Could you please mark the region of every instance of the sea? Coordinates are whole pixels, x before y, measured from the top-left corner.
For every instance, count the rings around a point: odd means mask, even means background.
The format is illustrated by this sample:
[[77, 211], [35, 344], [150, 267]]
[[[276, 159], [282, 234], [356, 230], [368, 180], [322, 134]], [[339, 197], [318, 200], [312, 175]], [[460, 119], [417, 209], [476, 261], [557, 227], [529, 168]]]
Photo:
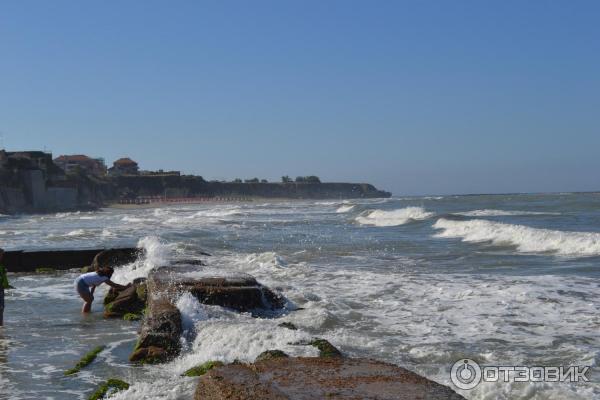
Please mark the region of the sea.
[[[280, 349], [292, 356], [316, 356], [316, 349], [293, 344], [316, 337], [327, 339], [347, 356], [377, 359], [407, 368], [439, 383], [451, 386], [467, 399], [600, 399], [600, 376], [596, 371], [600, 358], [600, 193], [540, 194], [396, 197], [387, 199], [272, 201], [173, 205], [134, 209], [105, 208], [98, 211], [32, 215], [0, 216], [0, 248], [33, 250], [136, 246], [145, 248], [145, 257], [117, 269], [113, 280], [123, 284], [165, 265], [175, 265], [177, 260], [202, 259], [207, 266], [196, 266], [199, 274], [250, 274], [288, 299], [283, 313], [263, 317], [197, 303], [190, 295], [181, 295], [176, 304], [184, 317], [183, 354], [165, 365], [132, 365], [126, 360], [135, 344], [140, 322], [102, 319], [102, 296], [106, 288], [99, 288], [91, 315], [80, 314], [81, 302], [72, 285], [78, 270], [47, 274], [8, 274], [14, 289], [6, 292], [5, 328], [0, 328], [0, 399], [85, 399], [108, 377], [120, 378], [131, 384], [129, 390], [116, 394], [113, 399], [191, 399], [198, 378], [181, 377], [184, 370], [209, 360], [250, 362], [264, 350]], [[467, 358], [486, 366], [590, 366], [589, 382], [483, 382], [470, 391], [454, 388], [449, 372], [456, 361]], [[74, 376], [63, 376], [87, 352], [99, 344], [107, 347], [93, 363]], [[299, 330], [281, 328], [281, 322], [292, 322]]]

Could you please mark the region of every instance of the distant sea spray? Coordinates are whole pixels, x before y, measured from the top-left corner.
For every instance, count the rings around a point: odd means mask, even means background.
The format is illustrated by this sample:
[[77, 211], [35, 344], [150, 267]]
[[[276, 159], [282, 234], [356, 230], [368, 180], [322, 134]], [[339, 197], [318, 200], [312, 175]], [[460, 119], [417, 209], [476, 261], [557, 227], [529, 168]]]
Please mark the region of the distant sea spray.
[[435, 237], [460, 238], [466, 242], [490, 242], [495, 245], [506, 245], [515, 246], [519, 252], [528, 253], [552, 253], [565, 256], [600, 256], [600, 233], [592, 232], [576, 232], [534, 228], [521, 225], [503, 223], [484, 220], [457, 221], [441, 218], [432, 226], [436, 229], [442, 229]]
[[361, 225], [369, 225], [381, 227], [386, 227], [403, 225], [412, 221], [423, 220], [428, 219], [436, 214], [428, 211], [421, 207], [408, 207], [404, 208], [391, 210], [381, 210], [379, 209], [370, 211], [366, 211], [354, 219]]

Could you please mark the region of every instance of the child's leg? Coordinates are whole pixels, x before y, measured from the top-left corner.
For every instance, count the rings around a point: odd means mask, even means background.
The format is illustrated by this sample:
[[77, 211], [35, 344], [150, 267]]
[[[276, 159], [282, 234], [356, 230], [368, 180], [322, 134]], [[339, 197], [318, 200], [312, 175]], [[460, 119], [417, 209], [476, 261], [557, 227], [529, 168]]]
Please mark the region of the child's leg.
[[89, 290], [89, 288], [85, 285], [79, 284], [78, 283], [77, 288], [78, 293], [83, 300], [84, 300], [84, 304], [82, 308], [82, 313], [89, 313], [91, 310], [92, 303], [93, 301], [93, 297]]
[[87, 302], [86, 300], [82, 308], [82, 313], [89, 313], [91, 311], [92, 301]]

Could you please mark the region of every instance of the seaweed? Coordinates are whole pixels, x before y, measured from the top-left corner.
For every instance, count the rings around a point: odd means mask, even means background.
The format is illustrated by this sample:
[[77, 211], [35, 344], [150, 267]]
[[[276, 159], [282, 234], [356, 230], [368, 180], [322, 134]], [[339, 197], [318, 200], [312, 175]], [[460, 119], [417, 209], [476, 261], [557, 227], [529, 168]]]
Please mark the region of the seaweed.
[[77, 363], [75, 367], [68, 370], [64, 373], [65, 376], [72, 375], [78, 373], [81, 369], [85, 367], [94, 361], [98, 354], [105, 349], [104, 345], [95, 348], [83, 356], [79, 362]]
[[89, 397], [89, 400], [98, 400], [106, 398], [106, 394], [113, 394], [116, 392], [128, 389], [130, 385], [126, 382], [115, 378], [111, 378], [99, 386], [97, 390]]
[[195, 377], [200, 376], [205, 374], [212, 369], [216, 367], [219, 367], [225, 365], [221, 362], [219, 361], [208, 361], [200, 365], [187, 370], [182, 376], [193, 377]]

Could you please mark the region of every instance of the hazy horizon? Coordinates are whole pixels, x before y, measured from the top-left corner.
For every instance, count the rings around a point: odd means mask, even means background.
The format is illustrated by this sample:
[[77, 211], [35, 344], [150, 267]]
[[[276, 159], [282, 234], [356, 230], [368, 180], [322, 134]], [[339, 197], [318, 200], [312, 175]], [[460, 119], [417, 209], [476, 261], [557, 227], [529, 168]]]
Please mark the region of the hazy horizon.
[[0, 130], [6, 150], [48, 150], [56, 157], [63, 154], [81, 154], [105, 158], [108, 164], [125, 155], [137, 161], [142, 169], [176, 170], [218, 180], [261, 178], [279, 182], [281, 176], [317, 175], [324, 181], [368, 182], [395, 195], [422, 195], [573, 192], [600, 190], [599, 124], [596, 111], [600, 108], [600, 25], [596, 24], [600, 4], [588, 0], [574, 3], [522, 2], [350, 2], [344, 1], [283, 3], [274, 1], [213, 3], [180, 1], [170, 4], [153, 1], [137, 3], [56, 1], [34, 3], [2, 2], [0, 10]]

